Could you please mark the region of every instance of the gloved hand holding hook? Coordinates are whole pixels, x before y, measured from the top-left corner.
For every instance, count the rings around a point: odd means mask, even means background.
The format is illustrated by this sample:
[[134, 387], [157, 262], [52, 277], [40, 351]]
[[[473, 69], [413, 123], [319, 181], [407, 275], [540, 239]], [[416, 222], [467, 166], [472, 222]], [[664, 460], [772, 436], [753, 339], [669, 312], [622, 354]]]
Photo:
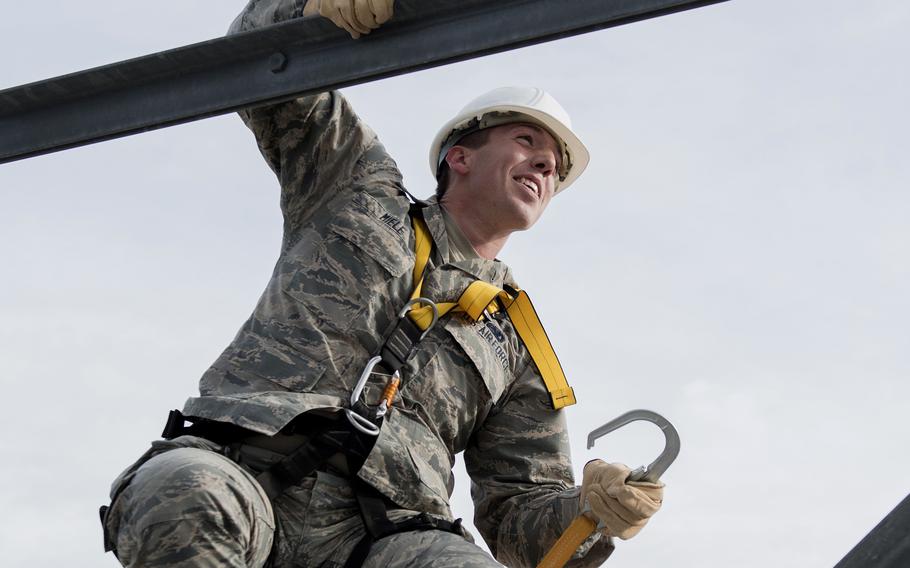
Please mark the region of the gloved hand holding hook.
[[664, 486], [663, 482], [627, 481], [632, 470], [621, 464], [608, 464], [601, 460], [594, 460], [585, 465], [581, 493], [582, 513], [598, 523], [597, 528], [607, 536], [613, 536], [626, 540], [636, 535], [661, 506]]
[[664, 484], [658, 479], [677, 457], [680, 447], [679, 436], [672, 424], [657, 413], [646, 410], [633, 410], [622, 415], [590, 433], [587, 446], [590, 450], [598, 438], [633, 421], [644, 420], [658, 425], [664, 433], [666, 441], [665, 448], [659, 457], [646, 468], [640, 467], [633, 471], [621, 464], [608, 464], [600, 460], [590, 461], [584, 469], [581, 497], [581, 514], [568, 528], [539, 564], [537, 568], [561, 568], [590, 534], [597, 530], [608, 536], [615, 536], [621, 539], [627, 539], [637, 534], [662, 504]]

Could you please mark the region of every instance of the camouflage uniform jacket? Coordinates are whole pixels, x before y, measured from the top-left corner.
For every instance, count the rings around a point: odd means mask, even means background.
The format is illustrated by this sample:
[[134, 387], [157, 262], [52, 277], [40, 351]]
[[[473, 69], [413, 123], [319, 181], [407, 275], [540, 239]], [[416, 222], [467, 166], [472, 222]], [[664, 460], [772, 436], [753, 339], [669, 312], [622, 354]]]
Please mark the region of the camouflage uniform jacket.
[[[332, 92], [244, 111], [240, 114], [254, 134], [265, 159], [280, 181], [284, 228], [281, 254], [267, 287], [253, 313], [232, 342], [200, 380], [200, 396], [187, 400], [184, 414], [228, 422], [271, 436], [306, 411], [343, 408], [367, 360], [379, 350], [383, 335], [413, 290], [414, 238], [399, 170], [372, 132], [357, 116], [340, 94]], [[513, 566], [533, 566], [578, 512], [578, 489], [574, 487], [564, 412], [553, 410], [543, 381], [507, 317], [489, 318], [476, 324], [452, 314], [443, 317], [416, 349], [402, 371], [402, 388], [359, 475], [401, 507], [452, 518], [448, 502], [453, 486], [453, 457], [464, 450], [475, 506], [475, 522], [497, 559]], [[441, 207], [432, 199], [422, 211], [435, 243], [422, 294], [437, 301], [453, 300], [475, 279], [515, 285], [508, 267], [499, 261], [459, 257], [451, 248]], [[289, 5], [252, 1], [231, 31], [269, 23], [280, 18], [275, 8]], [[608, 539], [601, 539], [578, 565], [598, 566], [613, 548]], [[364, 401], [377, 403], [385, 381], [376, 377], [367, 384]]]

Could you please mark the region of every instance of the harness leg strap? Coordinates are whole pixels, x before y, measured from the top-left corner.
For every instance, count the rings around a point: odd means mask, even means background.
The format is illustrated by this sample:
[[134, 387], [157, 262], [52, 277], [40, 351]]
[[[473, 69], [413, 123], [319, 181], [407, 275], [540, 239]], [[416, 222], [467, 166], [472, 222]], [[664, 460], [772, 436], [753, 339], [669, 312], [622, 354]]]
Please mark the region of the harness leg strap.
[[462, 534], [461, 519], [451, 522], [433, 517], [425, 512], [403, 520], [394, 522], [389, 519], [387, 503], [377, 491], [359, 478], [355, 477], [351, 481], [359, 507], [366, 531], [364, 536], [353, 549], [343, 568], [359, 568], [363, 566], [374, 543], [385, 537], [400, 533], [412, 531], [441, 530], [457, 534]]
[[283, 493], [285, 489], [299, 483], [305, 478], [311, 475], [333, 455], [345, 449], [345, 445], [352, 436], [351, 432], [347, 430], [329, 430], [313, 437], [310, 441], [301, 445], [298, 449], [255, 477], [270, 499], [274, 500]]

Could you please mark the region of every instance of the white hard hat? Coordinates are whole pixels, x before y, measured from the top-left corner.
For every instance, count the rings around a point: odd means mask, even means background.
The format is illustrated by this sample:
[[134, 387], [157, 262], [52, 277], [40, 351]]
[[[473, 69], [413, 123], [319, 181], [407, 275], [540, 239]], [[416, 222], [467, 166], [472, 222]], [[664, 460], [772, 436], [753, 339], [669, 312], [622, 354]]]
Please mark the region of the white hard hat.
[[589, 154], [585, 146], [572, 130], [570, 117], [563, 107], [548, 93], [538, 88], [522, 87], [502, 87], [484, 94], [473, 100], [439, 130], [432, 143], [429, 155], [431, 171], [436, 176], [448, 150], [466, 135], [479, 130], [507, 123], [528, 122], [538, 125], [547, 130], [561, 146], [563, 167], [560, 172], [560, 180], [556, 188], [557, 193], [571, 185], [589, 164]]

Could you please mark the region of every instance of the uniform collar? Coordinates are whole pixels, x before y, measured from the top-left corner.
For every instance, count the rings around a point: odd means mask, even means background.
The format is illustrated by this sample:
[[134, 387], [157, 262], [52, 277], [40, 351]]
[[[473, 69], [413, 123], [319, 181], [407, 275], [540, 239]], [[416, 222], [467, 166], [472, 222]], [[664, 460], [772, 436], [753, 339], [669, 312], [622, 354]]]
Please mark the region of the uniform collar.
[[436, 196], [434, 196], [424, 201], [421, 210], [422, 217], [426, 223], [434, 242], [435, 248], [443, 264], [449, 263], [450, 259], [449, 243], [442, 211]]
[[445, 225], [449, 243], [449, 253], [453, 261], [461, 259], [476, 259], [481, 258], [452, 215], [446, 209], [444, 205], [440, 205], [440, 209]]
[[472, 258], [458, 259], [453, 258], [451, 239], [448, 233], [442, 208], [437, 199], [434, 195], [425, 201], [425, 205], [422, 209], [423, 217], [431, 233], [441, 264], [449, 265], [469, 274], [476, 279], [483, 280], [499, 286], [506, 284], [514, 286], [511, 270], [502, 261], [484, 259], [478, 255]]

